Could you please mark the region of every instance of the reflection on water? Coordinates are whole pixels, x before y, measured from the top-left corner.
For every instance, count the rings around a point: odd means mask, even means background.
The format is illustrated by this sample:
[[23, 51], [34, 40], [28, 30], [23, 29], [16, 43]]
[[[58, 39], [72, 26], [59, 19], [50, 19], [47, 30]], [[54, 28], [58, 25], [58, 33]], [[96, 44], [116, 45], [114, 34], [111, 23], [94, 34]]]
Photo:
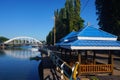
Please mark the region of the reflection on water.
[[27, 58], [34, 57], [41, 54], [39, 53], [41, 52], [33, 51], [24, 49], [22, 50], [18, 49], [16, 50], [4, 50], [5, 53], [10, 56], [17, 58], [24, 58], [22, 59]]
[[0, 56], [4, 56], [5, 54], [5, 52], [0, 50]]
[[[0, 73], [0, 80], [40, 80], [40, 76], [39, 75], [40, 71], [39, 68], [41, 60], [39, 59], [40, 57], [40, 52], [33, 51], [29, 50], [25, 50], [15, 49], [12, 49], [8, 50], [0, 51]], [[37, 60], [33, 59], [36, 57], [37, 57]], [[1, 55], [5, 55], [3, 56], [1, 56]], [[32, 61], [31, 59], [32, 57]]]

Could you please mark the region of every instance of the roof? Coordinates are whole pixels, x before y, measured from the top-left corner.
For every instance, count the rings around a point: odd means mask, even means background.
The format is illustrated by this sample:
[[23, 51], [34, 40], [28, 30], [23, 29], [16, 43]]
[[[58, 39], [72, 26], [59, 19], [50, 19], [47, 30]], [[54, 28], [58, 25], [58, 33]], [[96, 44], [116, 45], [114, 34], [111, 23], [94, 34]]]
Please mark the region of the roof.
[[95, 28], [91, 26], [87, 26], [89, 27], [85, 27], [77, 32], [73, 33], [72, 32], [65, 37], [64, 39], [67, 39], [67, 41], [63, 41], [59, 43], [60, 46], [64, 48], [75, 50], [120, 50], [120, 41], [117, 41], [117, 36], [114, 35], [99, 29]]
[[114, 35], [104, 31], [91, 26], [88, 26], [84, 28], [78, 32], [77, 36], [90, 37], [107, 37], [112, 38], [116, 38], [118, 37]]
[[59, 39], [61, 40], [54, 45], [58, 46], [67, 41], [69, 41], [67, 40], [78, 33], [75, 31], [73, 31], [71, 32], [61, 39]]
[[77, 32], [73, 31], [71, 32], [60, 40], [60, 41], [64, 41], [73, 36], [76, 35]]
[[62, 47], [70, 49], [77, 49], [82, 50], [80, 49], [87, 50], [85, 49], [89, 50], [87, 49], [98, 50], [102, 50], [100, 49], [105, 50], [110, 50], [108, 49], [113, 50], [118, 50], [119, 49], [120, 51], [120, 41], [112, 41], [98, 40], [74, 40], [76, 41], [62, 43]]

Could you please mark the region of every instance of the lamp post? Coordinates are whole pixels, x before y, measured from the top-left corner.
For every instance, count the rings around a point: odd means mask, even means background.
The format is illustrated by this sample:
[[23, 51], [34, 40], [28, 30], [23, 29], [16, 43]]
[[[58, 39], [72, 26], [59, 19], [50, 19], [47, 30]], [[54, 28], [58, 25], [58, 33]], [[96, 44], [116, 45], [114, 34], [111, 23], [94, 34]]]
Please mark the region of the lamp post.
[[56, 39], [56, 30], [55, 23], [56, 19], [54, 15], [54, 45], [55, 47]]

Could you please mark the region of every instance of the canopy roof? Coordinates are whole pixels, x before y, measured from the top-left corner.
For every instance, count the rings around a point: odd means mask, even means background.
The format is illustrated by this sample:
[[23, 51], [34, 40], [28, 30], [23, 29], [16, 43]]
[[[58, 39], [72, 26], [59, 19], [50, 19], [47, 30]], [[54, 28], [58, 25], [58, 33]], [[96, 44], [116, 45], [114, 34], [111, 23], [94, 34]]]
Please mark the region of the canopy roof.
[[63, 40], [63, 42], [68, 40], [70, 38], [77, 34], [77, 32], [73, 31], [71, 32], [60, 40], [62, 42]]
[[[102, 30], [89, 26], [87, 27], [86, 27], [81, 30], [78, 30], [80, 31], [73, 33], [72, 31], [69, 35], [71, 36], [69, 37], [67, 37], [68, 35], [63, 39], [67, 39], [67, 41], [63, 41], [58, 44], [61, 46], [61, 47], [73, 50], [120, 50], [120, 42], [118, 41], [117, 40], [117, 36], [111, 34]], [[70, 35], [71, 34], [73, 35]]]
[[78, 32], [77, 36], [90, 37], [99, 37], [112, 38], [116, 38], [118, 37], [114, 35], [99, 29], [95, 28], [91, 26], [88, 26], [84, 28]]
[[74, 50], [72, 49], [79, 50], [77, 49], [82, 50], [107, 50], [105, 49], [110, 50], [120, 50], [120, 42], [118, 41], [111, 41], [97, 40], [74, 40], [76, 41], [67, 42], [69, 43], [65, 42], [67, 43], [62, 43], [61, 47], [69, 49], [71, 49]]

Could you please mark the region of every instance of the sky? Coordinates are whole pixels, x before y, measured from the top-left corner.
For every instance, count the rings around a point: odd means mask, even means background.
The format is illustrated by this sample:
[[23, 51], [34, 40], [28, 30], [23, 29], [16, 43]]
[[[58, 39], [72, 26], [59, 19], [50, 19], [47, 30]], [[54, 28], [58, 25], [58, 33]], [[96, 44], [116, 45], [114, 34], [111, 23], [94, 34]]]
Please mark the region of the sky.
[[[48, 35], [49, 31], [51, 31], [54, 25], [54, 21], [53, 16], [54, 18], [54, 12], [56, 9], [60, 9], [63, 8], [66, 0], [0, 0], [0, 36], [3, 36], [8, 38], [12, 38], [20, 36], [27, 36], [35, 38], [39, 40], [46, 40], [46, 36]], [[88, 22], [92, 25], [96, 27], [97, 25], [98, 27], [96, 19], [98, 17], [96, 16], [95, 3], [94, 5], [95, 0], [81, 0], [81, 16], [84, 20], [85, 21], [84, 24], [88, 24], [86, 23]]]

